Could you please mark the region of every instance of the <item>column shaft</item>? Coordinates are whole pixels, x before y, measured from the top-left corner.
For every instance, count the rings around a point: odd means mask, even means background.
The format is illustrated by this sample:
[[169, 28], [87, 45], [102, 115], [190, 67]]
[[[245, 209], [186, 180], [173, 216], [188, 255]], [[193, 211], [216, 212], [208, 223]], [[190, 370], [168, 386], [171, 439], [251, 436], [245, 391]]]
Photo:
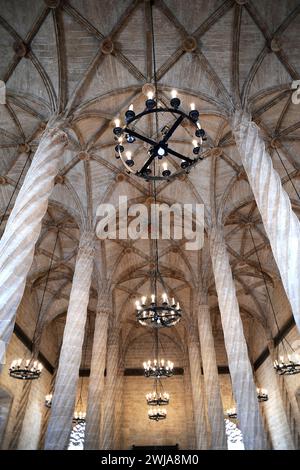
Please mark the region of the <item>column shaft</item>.
[[45, 440], [45, 449], [54, 450], [64, 449], [67, 447], [72, 424], [80, 366], [89, 298], [94, 255], [94, 241], [92, 233], [86, 232], [81, 237], [79, 249], [77, 257], [65, 327], [56, 380], [50, 418]]
[[198, 342], [192, 338], [188, 341], [188, 348], [190, 367], [191, 383], [192, 389], [193, 403], [195, 427], [196, 447], [199, 450], [204, 450], [208, 449], [208, 436], [205, 412], [205, 403], [203, 391], [201, 372], [200, 354]]
[[243, 434], [245, 447], [247, 449], [266, 449], [266, 441], [258, 404], [256, 388], [254, 381], [241, 319], [239, 309], [236, 293], [227, 251], [221, 228], [214, 227], [210, 235], [210, 249], [216, 288], [218, 299], [225, 344], [235, 400], [237, 405], [237, 410], [240, 428]]
[[223, 406], [221, 398], [217, 364], [211, 321], [210, 317], [209, 306], [205, 304], [200, 304], [198, 308], [198, 324], [200, 344], [204, 378], [205, 394], [207, 398], [207, 411], [211, 434], [210, 448], [215, 449], [227, 449], [227, 442], [225, 430]]
[[117, 387], [118, 378], [119, 356], [119, 332], [116, 328], [109, 332], [108, 343], [106, 372], [105, 401], [103, 408], [101, 428], [102, 433], [101, 440], [101, 448], [106, 450], [113, 449], [114, 444], [115, 414], [115, 407]]
[[255, 123], [251, 122], [251, 117], [245, 112], [237, 111], [234, 117], [233, 130], [238, 150], [259, 210], [265, 230], [269, 239], [272, 251], [280, 273], [283, 285], [290, 303], [297, 327], [300, 332], [300, 222], [292, 209], [289, 197], [283, 188], [278, 174], [274, 169], [271, 158], [266, 150], [264, 142]]
[[105, 310], [103, 309], [98, 311], [96, 315], [91, 364], [91, 369], [89, 381], [87, 411], [86, 420], [85, 441], [84, 446], [85, 450], [98, 450], [100, 445], [101, 404], [104, 387], [104, 374], [106, 361], [107, 339], [107, 334], [110, 310]]
[[[39, 236], [41, 228], [41, 222], [47, 209], [49, 197], [53, 188], [55, 176], [58, 172], [59, 159], [62, 155], [68, 140], [66, 134], [59, 129], [52, 129], [48, 128], [43, 135], [15, 202], [13, 209], [7, 222], [5, 230], [0, 242], [0, 340], [4, 342], [7, 347], [13, 331], [16, 313], [23, 295], [27, 275], [32, 263], [35, 245]], [[0, 352], [0, 364], [2, 364], [5, 351], [1, 347]]]

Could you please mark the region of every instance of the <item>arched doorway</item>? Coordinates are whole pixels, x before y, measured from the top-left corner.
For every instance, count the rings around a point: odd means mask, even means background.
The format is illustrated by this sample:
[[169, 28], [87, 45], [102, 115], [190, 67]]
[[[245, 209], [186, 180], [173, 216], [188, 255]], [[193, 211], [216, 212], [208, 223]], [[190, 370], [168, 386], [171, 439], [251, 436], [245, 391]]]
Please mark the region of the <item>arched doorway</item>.
[[8, 391], [3, 388], [0, 388], [0, 449], [2, 445], [9, 416], [12, 403], [13, 399], [13, 397]]

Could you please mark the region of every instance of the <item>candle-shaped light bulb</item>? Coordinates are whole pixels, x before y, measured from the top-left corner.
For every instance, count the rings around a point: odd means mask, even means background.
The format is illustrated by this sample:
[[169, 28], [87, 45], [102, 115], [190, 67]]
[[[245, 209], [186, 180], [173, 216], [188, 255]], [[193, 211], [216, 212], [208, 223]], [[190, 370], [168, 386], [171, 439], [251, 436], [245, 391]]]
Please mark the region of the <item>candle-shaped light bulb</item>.
[[119, 144], [122, 144], [123, 142], [123, 136], [120, 136], [118, 139]]
[[129, 109], [131, 111], [133, 111], [133, 104], [130, 104]]
[[167, 162], [163, 162], [162, 165], [164, 171], [166, 171], [168, 168], [168, 163]]
[[283, 356], [280, 356], [279, 358], [281, 363], [283, 363], [283, 358], [284, 360]]
[[198, 129], [201, 129], [201, 125], [199, 121], [198, 120], [196, 124]]
[[195, 110], [195, 103], [192, 102], [190, 105], [190, 108], [192, 111]]
[[161, 364], [163, 368], [164, 366], [165, 360], [163, 359], [161, 359]]
[[147, 94], [148, 99], [151, 100], [153, 99], [154, 95], [153, 91], [149, 91]]
[[195, 138], [192, 142], [193, 147], [198, 147], [198, 142]]
[[115, 122], [115, 126], [118, 127], [120, 127], [120, 119], [118, 118], [116, 118], [114, 122]]
[[171, 97], [174, 98], [172, 99], [177, 98], [177, 90], [175, 89], [174, 88], [171, 92]]
[[30, 362], [30, 359], [26, 360], [26, 367], [28, 367]]
[[146, 296], [144, 296], [141, 298], [142, 304], [143, 305], [147, 304], [146, 303]]
[[151, 302], [154, 303], [155, 303], [155, 296], [153, 293], [151, 296]]
[[131, 160], [132, 159], [132, 155], [131, 151], [126, 151], [125, 156], [126, 154], [126, 158], [127, 160]]
[[180, 305], [178, 301], [177, 303], [177, 307], [176, 305], [177, 310], [180, 310]]
[[163, 292], [162, 297], [163, 302], [167, 302], [168, 298], [167, 300], [167, 295], [168, 294], [164, 293]]

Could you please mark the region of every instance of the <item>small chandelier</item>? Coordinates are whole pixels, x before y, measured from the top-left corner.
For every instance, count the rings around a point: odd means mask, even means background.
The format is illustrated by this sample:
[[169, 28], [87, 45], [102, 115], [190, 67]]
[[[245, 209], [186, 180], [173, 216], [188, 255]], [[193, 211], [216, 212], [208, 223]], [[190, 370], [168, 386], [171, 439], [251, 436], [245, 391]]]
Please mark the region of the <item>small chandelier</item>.
[[259, 402], [263, 402], [268, 401], [268, 393], [267, 389], [261, 388], [257, 388], [257, 398]]
[[[168, 405], [169, 403], [169, 394], [165, 392], [164, 392], [162, 384], [160, 380], [155, 378], [154, 389], [152, 392], [146, 394], [146, 400], [148, 405], [151, 406], [157, 406]], [[160, 388], [160, 391], [157, 389]]]
[[276, 372], [280, 375], [294, 375], [300, 373], [300, 355], [294, 352], [291, 354], [286, 354], [286, 357], [282, 356], [279, 357], [279, 359], [274, 361], [274, 368]]
[[53, 394], [47, 394], [45, 397], [45, 403], [44, 403], [47, 408], [51, 408], [52, 404], [52, 402]]
[[142, 296], [141, 301], [136, 301], [136, 315], [137, 319], [141, 325], [145, 326], [156, 327], [170, 327], [176, 325], [180, 321], [181, 317], [181, 309], [178, 301], [176, 304], [174, 297], [170, 304], [166, 293], [162, 294], [162, 301], [160, 305], [156, 300], [156, 297], [153, 293], [151, 296], [151, 302], [147, 305], [147, 296]]
[[153, 363], [150, 359], [148, 362], [144, 362], [143, 364], [145, 377], [163, 378], [170, 377], [173, 375], [173, 370], [174, 366], [173, 362], [169, 361], [170, 360], [166, 361], [163, 359], [154, 359]]
[[227, 413], [228, 418], [233, 419], [237, 419], [237, 412], [235, 407], [233, 407], [231, 408], [226, 410], [226, 415]]
[[156, 408], [150, 408], [148, 411], [148, 418], [151, 420], [158, 421], [166, 419], [167, 416], [167, 412], [165, 408], [158, 407]]
[[79, 424], [85, 423], [86, 417], [86, 412], [82, 411], [75, 411], [73, 417], [73, 423], [75, 424]]
[[16, 359], [18, 360], [13, 360], [9, 369], [9, 375], [14, 378], [24, 380], [31, 380], [38, 379], [40, 376], [43, 368], [42, 364], [37, 361], [33, 362], [31, 367], [31, 360], [29, 359], [25, 361], [21, 359]]
[[[199, 120], [199, 112], [196, 108], [194, 103], [190, 103], [190, 111], [187, 113], [180, 108], [181, 103], [176, 90], [172, 90], [169, 105], [165, 105], [161, 99], [162, 106], [159, 105], [157, 80], [154, 25], [153, 18], [153, 2], [150, 1], [150, 14], [152, 45], [153, 68], [154, 86], [148, 91], [144, 109], [135, 114], [132, 103], [125, 113], [125, 125], [121, 125], [121, 119], [116, 119], [113, 131], [118, 143], [115, 148], [116, 152], [116, 158], [120, 159], [128, 172], [143, 178], [147, 181], [152, 180], [168, 180], [190, 170], [198, 161], [203, 159], [201, 152], [203, 141], [206, 137]], [[189, 125], [194, 137], [191, 142], [189, 155], [183, 155], [175, 145], [175, 133], [183, 122]], [[156, 131], [154, 137], [144, 135], [139, 131], [152, 116], [155, 123]], [[179, 164], [172, 164], [173, 169], [169, 169], [167, 158], [177, 160]], [[125, 143], [132, 147], [135, 151], [137, 158], [133, 156], [131, 151], [125, 148]], [[163, 115], [164, 123], [159, 129], [159, 117]], [[137, 142], [143, 145], [141, 150], [141, 145], [136, 147]]]

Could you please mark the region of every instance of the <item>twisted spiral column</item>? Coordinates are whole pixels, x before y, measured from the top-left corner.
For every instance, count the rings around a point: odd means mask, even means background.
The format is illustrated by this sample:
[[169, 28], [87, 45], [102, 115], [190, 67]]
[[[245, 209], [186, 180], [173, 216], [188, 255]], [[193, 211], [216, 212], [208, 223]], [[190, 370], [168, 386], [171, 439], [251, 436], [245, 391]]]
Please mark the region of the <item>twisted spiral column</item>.
[[259, 210], [265, 230], [269, 239], [272, 251], [280, 273], [283, 285], [290, 303], [297, 327], [300, 332], [300, 222], [292, 209], [289, 197], [283, 188], [278, 174], [274, 169], [271, 158], [266, 150], [264, 142], [259, 133], [259, 129], [246, 112], [236, 111], [233, 120], [233, 132], [238, 150]]
[[85, 450], [98, 450], [100, 445], [101, 404], [103, 395], [104, 385], [104, 374], [106, 362], [107, 342], [107, 336], [109, 317], [111, 314], [111, 309], [100, 306], [96, 315], [91, 364], [91, 369], [89, 381], [87, 410], [86, 419], [85, 441], [84, 446]]
[[238, 302], [227, 251], [221, 227], [213, 227], [209, 235], [210, 249], [212, 263], [224, 337], [225, 346], [227, 354], [229, 367], [232, 383], [234, 396], [237, 406], [237, 410], [240, 427], [243, 434], [245, 448], [250, 450], [257, 449], [266, 449], [266, 440], [258, 404], [256, 388], [253, 377], [251, 364], [249, 359], [246, 341], [244, 336], [243, 327], [240, 315]]
[[45, 449], [52, 450], [61, 450], [67, 447], [72, 425], [72, 421], [76, 398], [76, 392], [79, 375], [79, 371], [81, 360], [88, 306], [93, 266], [95, 241], [94, 240], [94, 234], [90, 232], [84, 232], [81, 237], [76, 262], [66, 321], [63, 338], [51, 410], [51, 414], [45, 440]]
[[201, 369], [199, 345], [196, 337], [196, 333], [193, 327], [191, 327], [189, 332], [188, 349], [190, 369], [193, 404], [195, 426], [196, 448], [199, 450], [204, 450], [208, 449], [208, 436], [205, 412], [205, 404], [203, 387], [201, 373]]
[[113, 449], [114, 444], [115, 416], [115, 405], [117, 388], [118, 378], [119, 356], [119, 330], [115, 328], [109, 331], [107, 355], [106, 376], [105, 397], [105, 405], [103, 409], [101, 428], [102, 433], [101, 440], [101, 448], [106, 450]]
[[[45, 406], [44, 408], [44, 412], [42, 420], [41, 430], [40, 435], [38, 449], [41, 450], [44, 448], [46, 432], [47, 431], [48, 423], [50, 415], [50, 408], [49, 408]], [[49, 390], [49, 394], [54, 394], [55, 383], [57, 374], [61, 345], [62, 344], [60, 344], [54, 366], [54, 371], [52, 376], [51, 379]]]
[[[32, 263], [35, 245], [39, 236], [41, 228], [41, 222], [47, 210], [48, 200], [54, 185], [54, 179], [58, 172], [59, 161], [68, 142], [66, 134], [60, 128], [48, 127], [44, 133], [17, 197], [0, 242], [0, 340], [5, 343], [5, 349], [9, 342], [13, 331], [17, 309], [23, 296], [27, 275]], [[0, 368], [3, 361], [5, 351], [0, 348]]]
[[212, 449], [227, 449], [227, 442], [225, 430], [223, 406], [222, 404], [215, 349], [211, 322], [209, 308], [208, 304], [199, 304], [197, 317], [202, 361], [203, 368], [205, 392], [207, 399], [207, 413], [211, 432], [210, 434], [211, 438], [210, 447]]

